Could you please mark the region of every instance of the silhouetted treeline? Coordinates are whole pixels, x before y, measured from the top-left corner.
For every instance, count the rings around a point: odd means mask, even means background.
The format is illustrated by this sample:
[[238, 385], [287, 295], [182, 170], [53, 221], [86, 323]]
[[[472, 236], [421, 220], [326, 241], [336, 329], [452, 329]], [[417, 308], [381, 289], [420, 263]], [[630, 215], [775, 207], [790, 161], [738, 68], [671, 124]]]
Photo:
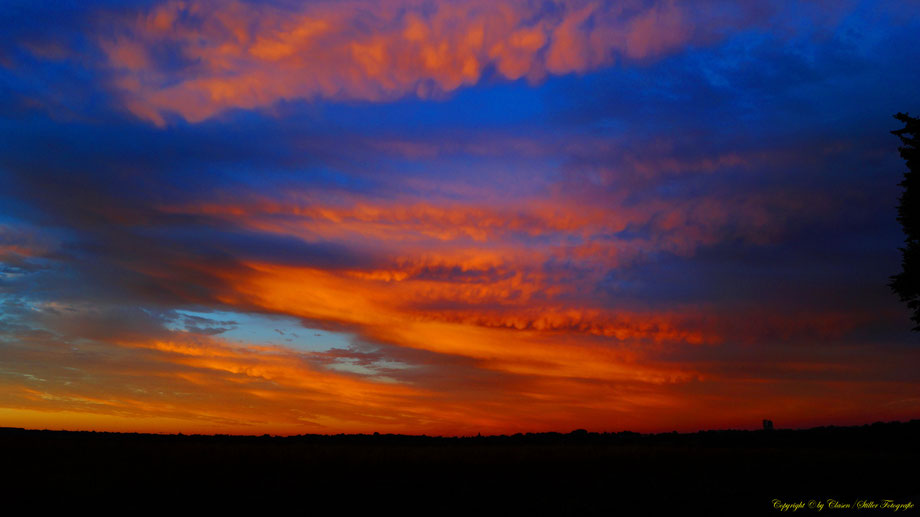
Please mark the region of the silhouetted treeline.
[[905, 235], [905, 246], [900, 248], [902, 257], [902, 271], [891, 277], [889, 286], [912, 311], [911, 319], [915, 324], [914, 331], [920, 331], [920, 119], [899, 112], [894, 118], [905, 124], [903, 128], [890, 132], [898, 137], [901, 142], [899, 153], [905, 161], [907, 169], [900, 184], [902, 190], [897, 211], [897, 218]]
[[48, 493], [43, 502], [66, 501], [68, 505], [125, 507], [142, 502], [142, 506], [229, 508], [257, 507], [298, 514], [337, 515], [381, 513], [384, 509], [432, 515], [655, 515], [705, 507], [704, 515], [747, 515], [779, 513], [770, 505], [772, 500], [883, 498], [920, 501], [917, 466], [920, 455], [920, 420], [903, 423], [878, 423], [864, 426], [762, 431], [714, 431], [654, 434], [589, 432], [516, 434], [511, 436], [453, 437], [390, 435], [213, 436], [43, 431], [0, 428], [0, 452], [5, 478], [2, 487], [12, 494]]

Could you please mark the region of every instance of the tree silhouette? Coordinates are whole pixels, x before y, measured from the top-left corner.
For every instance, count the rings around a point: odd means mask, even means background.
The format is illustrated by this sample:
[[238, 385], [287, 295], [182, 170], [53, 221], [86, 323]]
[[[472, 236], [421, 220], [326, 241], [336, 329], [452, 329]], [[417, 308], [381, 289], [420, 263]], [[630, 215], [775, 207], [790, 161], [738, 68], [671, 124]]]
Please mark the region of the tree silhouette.
[[913, 331], [920, 331], [920, 169], [920, 119], [899, 112], [895, 118], [904, 123], [905, 127], [891, 132], [900, 138], [902, 144], [899, 148], [900, 155], [906, 161], [907, 169], [900, 185], [903, 189], [900, 199], [897, 219], [900, 223], [905, 234], [905, 247], [901, 248], [902, 256], [902, 272], [891, 277], [890, 287], [913, 312], [911, 319], [916, 325]]

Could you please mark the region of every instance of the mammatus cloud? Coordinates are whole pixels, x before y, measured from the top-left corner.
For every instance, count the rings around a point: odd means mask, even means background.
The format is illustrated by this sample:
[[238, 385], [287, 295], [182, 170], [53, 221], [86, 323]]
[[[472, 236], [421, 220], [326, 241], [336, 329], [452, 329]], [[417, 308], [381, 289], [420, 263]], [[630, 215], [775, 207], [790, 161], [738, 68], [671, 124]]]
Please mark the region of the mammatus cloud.
[[317, 2], [293, 9], [236, 1], [167, 1], [142, 12], [102, 21], [113, 26], [99, 42], [107, 56], [126, 106], [137, 115], [162, 125], [166, 114], [175, 113], [195, 123], [230, 108], [265, 108], [281, 100], [321, 98], [380, 101], [411, 95], [427, 98], [480, 82], [488, 73], [507, 80], [527, 79], [534, 82], [550, 74], [581, 73], [611, 64], [620, 59], [641, 60], [671, 52], [689, 40], [695, 34], [685, 6], [679, 2], [617, 2], [453, 1]]

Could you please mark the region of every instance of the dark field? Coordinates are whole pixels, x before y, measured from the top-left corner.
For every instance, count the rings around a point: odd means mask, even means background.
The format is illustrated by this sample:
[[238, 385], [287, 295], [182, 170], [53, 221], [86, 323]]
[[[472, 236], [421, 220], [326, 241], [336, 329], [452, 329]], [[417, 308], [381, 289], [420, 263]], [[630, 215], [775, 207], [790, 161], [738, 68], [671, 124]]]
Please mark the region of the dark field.
[[[920, 503], [920, 419], [905, 423], [879, 423], [866, 426], [764, 431], [711, 431], [688, 434], [587, 433], [583, 431], [506, 436], [459, 438], [388, 435], [356, 435], [276, 437], [198, 436], [42, 431], [0, 428], [0, 451], [4, 475], [3, 492], [36, 505], [57, 505], [69, 508], [111, 509], [128, 514], [155, 509], [180, 512], [184, 507], [206, 510], [257, 509], [259, 514], [373, 515], [388, 509], [417, 514], [582, 515], [636, 515], [691, 514], [707, 515], [816, 514], [816, 510], [781, 511], [773, 508], [774, 498], [787, 503], [836, 500], [844, 504], [865, 500]], [[917, 514], [916, 507], [904, 511], [826, 508], [820, 514]]]

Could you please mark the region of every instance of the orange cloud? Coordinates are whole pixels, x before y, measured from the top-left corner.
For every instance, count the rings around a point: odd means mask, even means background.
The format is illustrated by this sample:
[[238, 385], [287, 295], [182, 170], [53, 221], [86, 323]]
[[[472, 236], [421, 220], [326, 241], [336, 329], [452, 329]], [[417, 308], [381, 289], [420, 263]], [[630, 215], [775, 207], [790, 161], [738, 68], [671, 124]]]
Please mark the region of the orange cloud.
[[[515, 285], [540, 288], [540, 280], [517, 283], [514, 279], [482, 284], [465, 284], [449, 281], [371, 279], [342, 272], [264, 264], [249, 264], [250, 275], [235, 274], [225, 279], [234, 291], [220, 300], [228, 305], [299, 317], [311, 321], [354, 329], [372, 341], [474, 360], [479, 367], [507, 373], [613, 380], [628, 382], [668, 382], [689, 375], [673, 367], [664, 371], [642, 366], [636, 351], [596, 343], [594, 337], [612, 338], [625, 343], [657, 342], [699, 344], [717, 339], [698, 330], [681, 329], [679, 319], [668, 315], [631, 313], [551, 307], [540, 308], [527, 301], [527, 294], [514, 296]], [[458, 311], [440, 308], [445, 304], [458, 304], [466, 309]]]
[[[241, 2], [181, 1], [171, 0], [155, 6], [139, 16], [105, 21], [114, 27], [100, 43], [110, 66], [120, 74], [116, 84], [122, 91], [125, 106], [136, 115], [163, 125], [165, 113], [176, 113], [191, 122], [201, 121], [229, 108], [265, 108], [280, 100], [323, 98], [381, 101], [408, 95], [431, 97], [479, 82], [492, 69], [500, 78], [539, 80], [547, 74], [583, 72], [612, 64], [616, 58], [642, 59], [670, 52], [688, 41], [692, 33], [678, 2], [666, 1], [647, 6], [641, 3], [565, 2], [550, 6], [528, 1], [453, 1], [321, 2], [290, 9]], [[157, 63], [157, 48], [178, 48], [183, 63]]]
[[[340, 242], [349, 246], [373, 243], [374, 249], [402, 267], [436, 268], [442, 257], [450, 257], [443, 267], [459, 267], [462, 272], [479, 266], [527, 271], [554, 259], [573, 260], [602, 274], [608, 269], [630, 265], [644, 254], [664, 251], [683, 256], [693, 256], [699, 247], [716, 243], [728, 237], [765, 245], [779, 236], [789, 219], [805, 210], [818, 210], [820, 204], [764, 193], [730, 197], [706, 196], [678, 200], [654, 198], [638, 203], [628, 200], [628, 190], [622, 189], [593, 199], [593, 193], [561, 192], [549, 197], [509, 200], [499, 205], [476, 201], [396, 199], [383, 201], [361, 196], [348, 196], [336, 202], [325, 201], [322, 196], [291, 192], [280, 198], [246, 196], [219, 202], [185, 205], [163, 205], [158, 208], [166, 213], [204, 215], [237, 227], [272, 234], [297, 237], [308, 242]], [[623, 240], [616, 235], [630, 229], [635, 235]]]
[[[342, 372], [317, 366], [316, 353], [302, 353], [281, 347], [230, 343], [211, 337], [173, 331], [169, 336], [115, 340], [111, 342], [83, 341], [77, 358], [63, 359], [71, 350], [53, 343], [10, 347], [4, 371], [0, 373], [0, 414], [5, 422], [35, 427], [59, 427], [118, 430], [257, 433], [350, 432], [471, 433], [531, 429], [551, 430], [559, 425], [559, 416], [547, 411], [562, 404], [563, 410], [588, 413], [602, 409], [619, 413], [641, 404], [662, 407], [677, 403], [669, 397], [648, 392], [642, 385], [675, 381], [674, 375], [663, 374], [647, 377], [631, 363], [631, 354], [598, 347], [590, 353], [597, 364], [586, 363], [575, 354], [568, 361], [547, 357], [549, 342], [535, 348], [532, 355], [523, 350], [491, 359], [489, 364], [499, 369], [493, 386], [484, 391], [476, 386], [480, 381], [479, 366], [457, 364], [420, 376], [413, 369], [389, 379], [383, 375]], [[607, 393], [598, 394], [584, 374], [618, 385]], [[428, 331], [418, 339], [436, 339], [441, 327], [420, 325], [404, 332]], [[477, 338], [475, 327], [459, 334], [453, 329], [451, 339]], [[445, 373], [449, 382], [460, 383], [450, 388], [438, 384]], [[485, 351], [496, 344], [488, 342], [478, 350]], [[587, 391], [595, 391], [595, 397], [583, 397]]]
[[[343, 204], [325, 204], [291, 195], [287, 201], [261, 199], [232, 203], [161, 207], [165, 212], [204, 215], [228, 222], [234, 227], [360, 247], [362, 242], [371, 241], [376, 257], [365, 265], [330, 268], [251, 261], [242, 269], [223, 273], [220, 302], [238, 307], [285, 314], [353, 329], [378, 342], [470, 358], [491, 369], [535, 373], [538, 368], [574, 376], [623, 376], [622, 364], [596, 367], [608, 360], [597, 354], [593, 339], [606, 338], [621, 343], [702, 345], [723, 343], [725, 330], [737, 335], [735, 328], [701, 323], [702, 312], [654, 312], [606, 308], [581, 293], [601, 281], [606, 272], [630, 265], [646, 254], [663, 250], [691, 256], [699, 246], [719, 242], [730, 224], [742, 222], [738, 231], [754, 242], [769, 242], [773, 220], [769, 199], [741, 199], [726, 203], [704, 198], [674, 204], [656, 200], [641, 205], [601, 206], [571, 201], [529, 200], [497, 207], [455, 202], [449, 204], [385, 202], [356, 197]], [[648, 236], [622, 240], [612, 236], [629, 227], [649, 227]], [[689, 374], [638, 370], [629, 371], [648, 379]], [[565, 344], [561, 348], [541, 342], [547, 335]], [[807, 327], [812, 318], [794, 324], [803, 332]], [[780, 317], [770, 328], [792, 324]]]

